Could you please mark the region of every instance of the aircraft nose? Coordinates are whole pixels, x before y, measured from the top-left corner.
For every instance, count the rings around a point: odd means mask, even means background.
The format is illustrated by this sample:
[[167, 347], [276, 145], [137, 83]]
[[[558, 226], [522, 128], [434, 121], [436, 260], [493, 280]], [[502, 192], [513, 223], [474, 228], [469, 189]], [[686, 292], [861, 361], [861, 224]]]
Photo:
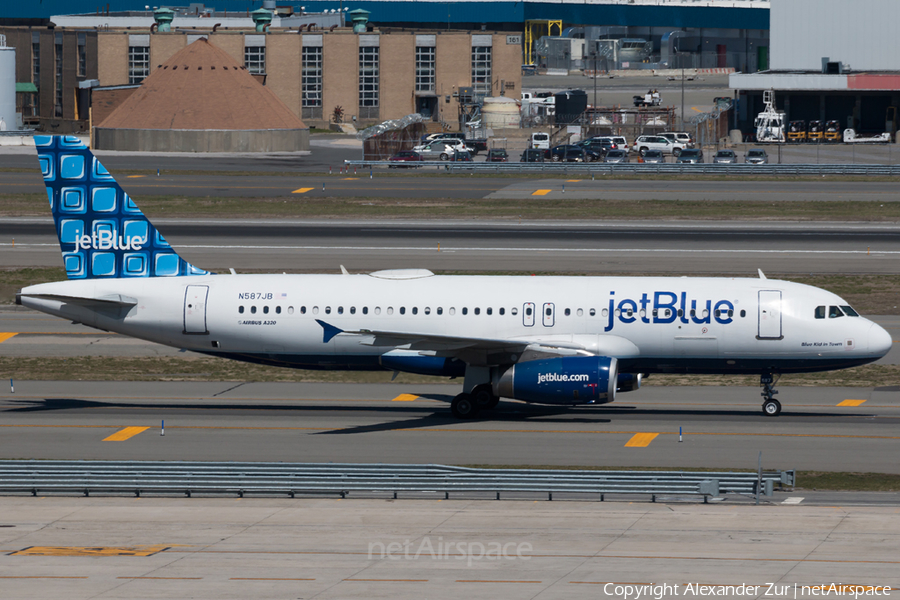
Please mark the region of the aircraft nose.
[[891, 335], [883, 328], [877, 324], [873, 323], [870, 327], [869, 332], [867, 337], [868, 341], [868, 349], [870, 353], [882, 356], [886, 355], [892, 347], [893, 341]]

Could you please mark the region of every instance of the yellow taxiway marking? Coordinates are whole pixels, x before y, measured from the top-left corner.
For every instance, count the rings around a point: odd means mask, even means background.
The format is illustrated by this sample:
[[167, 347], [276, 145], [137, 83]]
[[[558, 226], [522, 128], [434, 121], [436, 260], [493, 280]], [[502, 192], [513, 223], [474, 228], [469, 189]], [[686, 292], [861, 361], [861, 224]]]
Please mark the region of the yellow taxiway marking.
[[625, 445], [625, 447], [646, 447], [660, 434], [656, 433], [638, 433], [633, 435]]
[[401, 394], [395, 398], [391, 401], [396, 402], [408, 402], [417, 400], [419, 398], [417, 395], [409, 394]]
[[315, 188], [309, 187], [305, 187], [307, 188], [300, 188], [291, 192], [291, 193], [296, 194], [300, 194], [308, 192], [314, 189]]
[[355, 578], [349, 578], [342, 581], [357, 582], [428, 582], [428, 579], [387, 579]]
[[454, 580], [458, 583], [514, 583], [535, 584], [539, 584], [543, 581], [527, 580]]
[[571, 180], [566, 180], [566, 182], [579, 182], [582, 180], [576, 179], [569, 179]]
[[13, 556], [150, 556], [163, 551], [171, 547], [164, 545], [139, 545], [141, 546], [118, 547], [68, 547], [34, 546], [10, 554]]
[[346, 177], [348, 178], [344, 178], [341, 180], [348, 181], [355, 181], [361, 179], [357, 177]]
[[129, 439], [150, 428], [146, 426], [135, 427], [127, 427], [107, 437], [102, 441], [124, 441]]
[[532, 195], [535, 196], [542, 196], [546, 195], [552, 191], [553, 190], [547, 189], [540, 189], [535, 191]]
[[867, 401], [864, 399], [846, 399], [835, 406], [852, 407], [856, 407], [861, 405]]
[[233, 577], [229, 580], [244, 581], [315, 581], [315, 578], [262, 578], [240, 577]]
[[17, 335], [17, 332], [3, 332], [1, 333], [0, 334], [0, 343], [2, 343], [13, 337]]
[[131, 176], [127, 176], [127, 178], [142, 178], [146, 176], [144, 175], [129, 175]]

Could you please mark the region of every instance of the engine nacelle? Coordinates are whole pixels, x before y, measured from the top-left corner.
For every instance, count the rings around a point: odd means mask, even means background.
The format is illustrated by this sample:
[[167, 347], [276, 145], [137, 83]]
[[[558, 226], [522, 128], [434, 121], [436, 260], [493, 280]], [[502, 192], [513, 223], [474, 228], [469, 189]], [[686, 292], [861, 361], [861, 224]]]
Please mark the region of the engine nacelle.
[[578, 356], [536, 360], [515, 364], [500, 375], [493, 383], [494, 395], [535, 403], [564, 405], [606, 403], [614, 401], [617, 384], [617, 359], [612, 357], [594, 356]]
[[617, 392], [627, 392], [639, 389], [641, 385], [643, 374], [623, 373], [619, 373], [617, 377]]

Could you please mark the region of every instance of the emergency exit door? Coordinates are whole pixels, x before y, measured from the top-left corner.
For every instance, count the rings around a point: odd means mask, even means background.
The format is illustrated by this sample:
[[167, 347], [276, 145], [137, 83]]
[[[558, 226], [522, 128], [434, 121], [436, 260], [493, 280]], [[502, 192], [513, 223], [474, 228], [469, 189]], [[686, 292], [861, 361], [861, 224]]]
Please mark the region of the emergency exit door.
[[783, 338], [782, 325], [782, 291], [761, 291], [758, 292], [759, 303], [758, 316], [758, 339], [772, 339], [777, 340]]
[[206, 319], [208, 286], [192, 285], [188, 285], [186, 289], [184, 301], [184, 334], [208, 334]]

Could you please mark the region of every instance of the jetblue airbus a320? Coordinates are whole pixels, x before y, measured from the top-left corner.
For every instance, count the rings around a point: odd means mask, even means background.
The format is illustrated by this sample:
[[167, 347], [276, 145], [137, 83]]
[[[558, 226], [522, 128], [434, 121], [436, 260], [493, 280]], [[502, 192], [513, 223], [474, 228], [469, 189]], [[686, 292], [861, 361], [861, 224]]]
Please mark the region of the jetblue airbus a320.
[[437, 276], [426, 270], [389, 270], [360, 275], [216, 275], [190, 265], [177, 254], [101, 164], [76, 137], [35, 137], [68, 280], [30, 286], [19, 291], [18, 304], [104, 330], [219, 357], [299, 369], [384, 370], [464, 378], [463, 391], [450, 404], [455, 417], [470, 418], [506, 398], [541, 404], [586, 405], [613, 402], [617, 393], [638, 389], [644, 373], [760, 374], [764, 415], [780, 414], [774, 383], [781, 374], [839, 369], [870, 363], [887, 354], [893, 341], [883, 328], [860, 315], [837, 295], [814, 287], [764, 278], [711, 278]]

